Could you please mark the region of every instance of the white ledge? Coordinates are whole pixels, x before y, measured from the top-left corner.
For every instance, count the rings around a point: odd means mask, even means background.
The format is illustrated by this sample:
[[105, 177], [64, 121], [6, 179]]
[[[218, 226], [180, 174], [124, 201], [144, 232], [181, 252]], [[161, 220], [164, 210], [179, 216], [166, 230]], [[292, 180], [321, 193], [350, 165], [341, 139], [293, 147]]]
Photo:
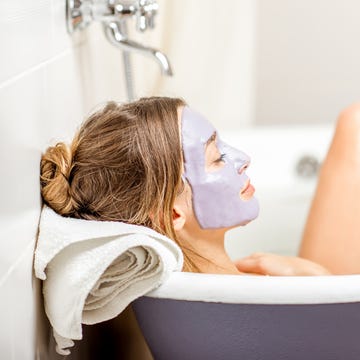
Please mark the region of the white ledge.
[[323, 304], [360, 302], [360, 275], [311, 276], [289, 277], [234, 275], [204, 274], [175, 272], [170, 275], [168, 280], [155, 290], [147, 294], [148, 297], [179, 300], [247, 304]]

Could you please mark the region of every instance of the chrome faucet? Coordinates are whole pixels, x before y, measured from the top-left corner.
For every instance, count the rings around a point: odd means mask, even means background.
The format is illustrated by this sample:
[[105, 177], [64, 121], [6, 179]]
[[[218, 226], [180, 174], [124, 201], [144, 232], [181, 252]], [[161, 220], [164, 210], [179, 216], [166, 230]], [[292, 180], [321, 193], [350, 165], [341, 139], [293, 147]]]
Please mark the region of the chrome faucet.
[[103, 25], [106, 38], [115, 46], [123, 50], [124, 58], [124, 64], [129, 100], [133, 100], [134, 98], [132, 87], [131, 70], [129, 55], [130, 52], [137, 52], [154, 58], [160, 66], [163, 75], [172, 76], [173, 74], [170, 63], [166, 55], [160, 51], [151, 47], [147, 47], [129, 39], [127, 35], [127, 27], [126, 20], [135, 16], [137, 30], [142, 32], [149, 28], [154, 28], [155, 24], [154, 19], [158, 9], [158, 3], [154, 0], [67, 0], [66, 12], [67, 20], [67, 29], [70, 34], [78, 30], [82, 30], [94, 21], [100, 21]]
[[148, 28], [154, 28], [154, 18], [158, 9], [158, 5], [156, 0], [67, 0], [66, 7], [67, 25], [69, 33], [73, 33], [76, 29], [82, 29], [89, 25], [93, 21], [97, 21], [106, 22], [119, 20], [128, 17], [136, 17], [136, 26], [139, 31], [144, 31]]
[[122, 30], [122, 23], [118, 21], [112, 21], [105, 25], [104, 26], [105, 33], [108, 40], [114, 45], [125, 51], [133, 51], [147, 55], [155, 58], [160, 65], [162, 74], [169, 76], [173, 75], [171, 67], [168, 59], [165, 54], [164, 54], [158, 50], [148, 47], [146, 47], [134, 41], [129, 40]]

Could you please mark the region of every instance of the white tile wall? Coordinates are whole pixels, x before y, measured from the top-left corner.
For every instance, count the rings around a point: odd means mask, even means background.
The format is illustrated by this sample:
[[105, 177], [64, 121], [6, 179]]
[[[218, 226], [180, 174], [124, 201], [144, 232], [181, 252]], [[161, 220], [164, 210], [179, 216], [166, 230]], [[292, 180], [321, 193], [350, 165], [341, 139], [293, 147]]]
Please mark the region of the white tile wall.
[[[68, 140], [85, 116], [98, 102], [111, 99], [124, 100], [122, 74], [121, 53], [109, 48], [102, 36], [101, 29], [92, 29], [71, 37], [67, 34], [65, 24], [65, 0], [0, 0], [0, 162], [1, 166], [0, 187], [0, 319], [0, 358], [5, 360], [56, 359], [53, 344], [49, 347], [50, 332], [42, 310], [39, 282], [33, 278], [32, 264], [38, 220], [40, 212], [39, 175], [39, 162], [41, 150], [58, 140]], [[98, 52], [98, 42], [103, 49]]]
[[2, 324], [0, 332], [1, 359], [35, 359], [36, 324], [35, 320], [36, 316], [33, 290], [32, 271], [32, 259], [33, 247], [30, 243], [19, 256], [16, 263], [13, 264], [13, 268], [11, 273], [2, 284], [1, 289], [1, 314]]
[[2, 55], [1, 59], [0, 76], [0, 81], [5, 81], [25, 71], [31, 67], [38, 65], [48, 59], [52, 56], [52, 8], [51, 3], [47, 0], [30, 1], [24, 0], [14, 1], [6, 0], [0, 2], [0, 39]]

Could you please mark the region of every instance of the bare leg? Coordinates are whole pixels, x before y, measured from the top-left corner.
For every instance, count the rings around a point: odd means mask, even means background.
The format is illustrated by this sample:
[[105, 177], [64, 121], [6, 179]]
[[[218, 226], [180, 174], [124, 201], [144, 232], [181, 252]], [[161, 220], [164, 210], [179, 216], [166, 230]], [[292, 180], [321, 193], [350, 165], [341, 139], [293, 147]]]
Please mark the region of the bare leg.
[[300, 256], [318, 263], [324, 266], [335, 274], [343, 274], [360, 273], [360, 104], [355, 104], [342, 112], [339, 117], [334, 137], [326, 158], [322, 166], [316, 191], [307, 220], [301, 245], [299, 255]]

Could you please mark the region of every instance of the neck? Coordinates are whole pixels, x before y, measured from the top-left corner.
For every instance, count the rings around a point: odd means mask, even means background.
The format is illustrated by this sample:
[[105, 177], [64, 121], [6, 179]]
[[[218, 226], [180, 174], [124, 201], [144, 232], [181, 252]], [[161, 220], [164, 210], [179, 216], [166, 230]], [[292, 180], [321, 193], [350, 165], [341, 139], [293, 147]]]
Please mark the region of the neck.
[[236, 274], [240, 274], [233, 262], [225, 251], [224, 242], [225, 234], [225, 230], [221, 229], [217, 230], [202, 230], [198, 232], [195, 237], [193, 231], [191, 236], [187, 233], [179, 234], [179, 239], [183, 245], [185, 247], [190, 249], [192, 254], [192, 260], [202, 273]]

